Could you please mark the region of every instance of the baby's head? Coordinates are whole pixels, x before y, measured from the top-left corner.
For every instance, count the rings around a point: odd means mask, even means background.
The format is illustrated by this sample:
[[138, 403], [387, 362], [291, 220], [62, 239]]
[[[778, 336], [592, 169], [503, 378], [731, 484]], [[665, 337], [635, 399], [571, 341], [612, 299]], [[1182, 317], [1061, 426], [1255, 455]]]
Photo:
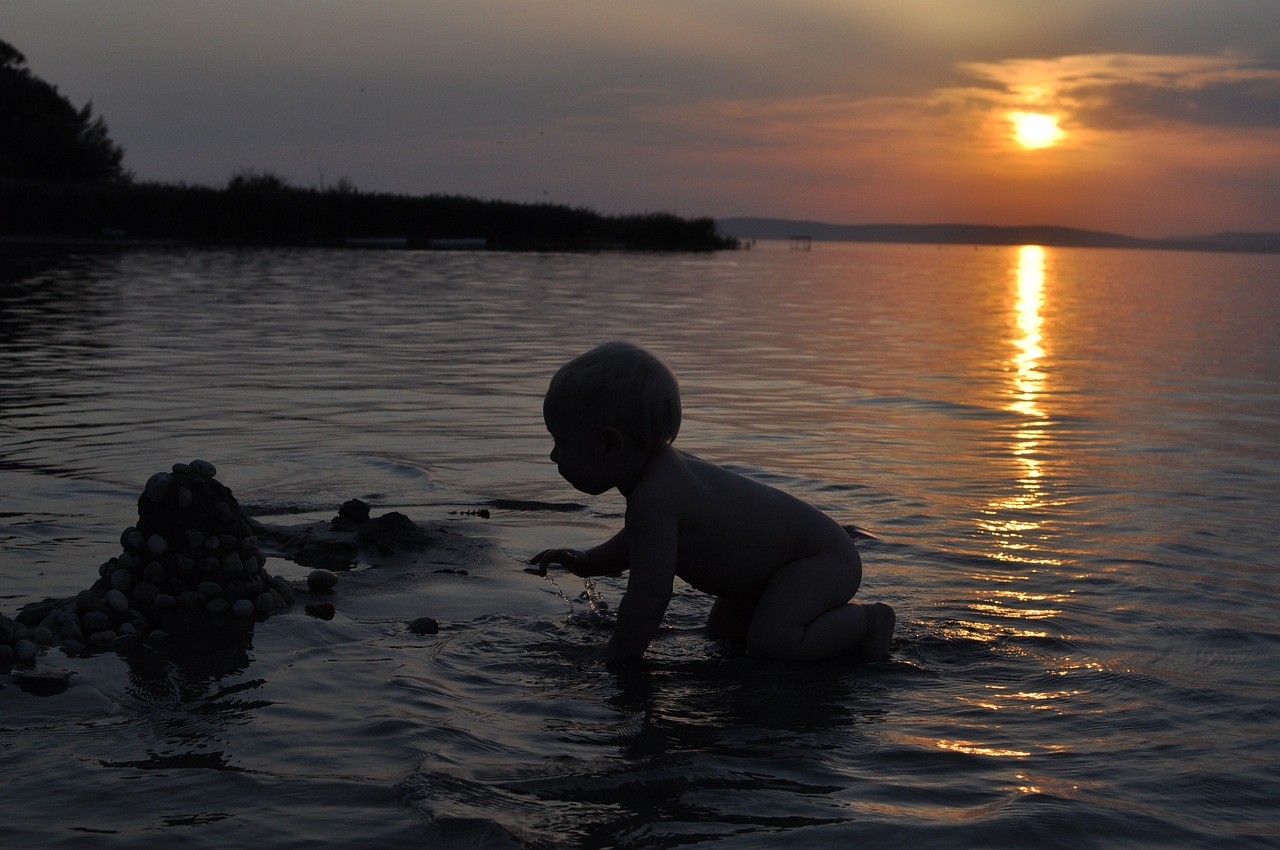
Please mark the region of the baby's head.
[[552, 379], [544, 399], [544, 418], [552, 411], [583, 418], [594, 428], [613, 427], [647, 454], [673, 442], [681, 425], [681, 405], [677, 378], [660, 360], [637, 346], [624, 342], [606, 342], [573, 359], [560, 368]]

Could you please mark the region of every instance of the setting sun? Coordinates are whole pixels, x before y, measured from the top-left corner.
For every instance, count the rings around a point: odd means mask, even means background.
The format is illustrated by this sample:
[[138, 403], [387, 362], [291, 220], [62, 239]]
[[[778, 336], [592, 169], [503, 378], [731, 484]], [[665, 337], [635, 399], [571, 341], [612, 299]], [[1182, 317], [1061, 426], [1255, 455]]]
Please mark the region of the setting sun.
[[1023, 148], [1034, 149], [1052, 146], [1062, 139], [1065, 134], [1059, 127], [1057, 117], [1041, 113], [1025, 112], [1012, 112], [1009, 117], [1013, 125], [1014, 138]]

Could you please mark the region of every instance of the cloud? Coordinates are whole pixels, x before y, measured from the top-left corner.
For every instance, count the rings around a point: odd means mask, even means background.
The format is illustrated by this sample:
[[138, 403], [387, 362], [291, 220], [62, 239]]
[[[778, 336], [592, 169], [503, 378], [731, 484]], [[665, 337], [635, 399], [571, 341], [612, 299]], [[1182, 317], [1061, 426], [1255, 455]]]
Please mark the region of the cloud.
[[1078, 126], [1101, 130], [1125, 130], [1156, 125], [1196, 125], [1229, 129], [1280, 128], [1280, 69], [1232, 56], [1158, 55], [1114, 53], [1063, 56], [1049, 59], [1011, 59], [998, 62], [962, 64], [961, 69], [986, 85], [984, 96], [992, 102], [1011, 108], [1038, 108], [1063, 112]]

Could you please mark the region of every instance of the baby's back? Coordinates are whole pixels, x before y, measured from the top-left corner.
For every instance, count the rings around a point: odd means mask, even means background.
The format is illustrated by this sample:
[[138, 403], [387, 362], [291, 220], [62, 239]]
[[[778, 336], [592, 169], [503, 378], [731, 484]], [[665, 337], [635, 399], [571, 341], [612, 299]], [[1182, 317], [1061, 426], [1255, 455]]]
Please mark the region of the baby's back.
[[679, 510], [678, 574], [696, 588], [718, 596], [757, 597], [774, 571], [791, 562], [830, 550], [855, 562], [857, 557], [852, 541], [839, 523], [809, 504], [782, 491], [674, 449], [661, 453], [661, 467], [657, 470]]

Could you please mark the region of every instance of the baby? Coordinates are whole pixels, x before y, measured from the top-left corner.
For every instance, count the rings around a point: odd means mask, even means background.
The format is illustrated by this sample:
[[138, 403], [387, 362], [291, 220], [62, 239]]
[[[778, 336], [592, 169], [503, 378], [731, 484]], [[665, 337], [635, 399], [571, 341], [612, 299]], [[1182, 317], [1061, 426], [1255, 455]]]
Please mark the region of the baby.
[[876, 660], [887, 658], [896, 615], [888, 604], [852, 604], [862, 576], [861, 559], [849, 534], [833, 519], [793, 496], [707, 462], [672, 447], [682, 420], [678, 381], [663, 363], [638, 347], [610, 341], [566, 363], [553, 377], [544, 400], [544, 421], [555, 443], [550, 456], [562, 477], [582, 493], [599, 494], [616, 487], [626, 499], [624, 528], [609, 540], [586, 551], [562, 548], [544, 550], [529, 562], [542, 568], [558, 563], [582, 578], [630, 571], [605, 656], [608, 661], [640, 658], [662, 624], [676, 576], [716, 598], [706, 624], [710, 637], [740, 639], [752, 655], [781, 659], [819, 659], [847, 655]]

